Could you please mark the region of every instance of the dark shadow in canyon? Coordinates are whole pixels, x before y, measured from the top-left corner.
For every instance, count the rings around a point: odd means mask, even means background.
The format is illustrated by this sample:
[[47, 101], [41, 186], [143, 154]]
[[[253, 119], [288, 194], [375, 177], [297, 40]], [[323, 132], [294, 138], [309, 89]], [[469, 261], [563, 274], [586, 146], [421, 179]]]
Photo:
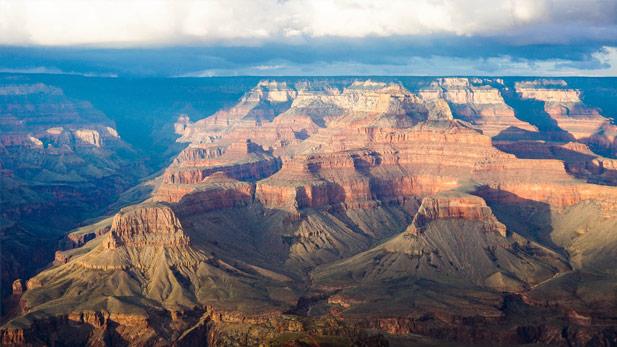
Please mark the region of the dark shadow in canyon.
[[560, 128], [557, 123], [545, 110], [545, 102], [528, 99], [522, 99], [517, 96], [513, 88], [502, 90], [502, 95], [506, 104], [510, 106], [514, 111], [516, 118], [522, 121], [533, 125], [537, 127], [542, 138], [538, 138], [538, 140], [553, 141], [560, 141], [567, 142], [575, 140], [574, 136], [568, 132]]
[[545, 246], [567, 257], [567, 252], [552, 241], [551, 234], [553, 232], [551, 212], [549, 204], [523, 198], [507, 191], [492, 188], [488, 186], [480, 186], [472, 194], [482, 197], [493, 212], [499, 221], [506, 225], [508, 231], [517, 233], [522, 236]]

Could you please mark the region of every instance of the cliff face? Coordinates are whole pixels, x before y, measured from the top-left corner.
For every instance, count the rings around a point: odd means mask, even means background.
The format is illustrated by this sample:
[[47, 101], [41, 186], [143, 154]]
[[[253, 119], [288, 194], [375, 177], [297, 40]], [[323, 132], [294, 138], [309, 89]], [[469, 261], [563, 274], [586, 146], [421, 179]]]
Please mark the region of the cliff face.
[[506, 104], [499, 90], [493, 86], [503, 87], [503, 80], [487, 80], [459, 78], [441, 78], [431, 83], [430, 87], [421, 89], [418, 93], [426, 100], [432, 100], [443, 99], [452, 105], [453, 114], [458, 118], [468, 122], [479, 129], [486, 135], [492, 137], [497, 135], [502, 131], [511, 127], [532, 131], [538, 130], [533, 126], [516, 118], [513, 108]]
[[[277, 337], [273, 331], [315, 332], [358, 338], [333, 328], [345, 321], [358, 329], [375, 328], [392, 333], [418, 333], [470, 343], [575, 343], [605, 338], [614, 332], [609, 308], [593, 319], [609, 328], [605, 332], [586, 325], [592, 307], [616, 307], [613, 273], [617, 237], [610, 232], [617, 222], [617, 189], [596, 183], [611, 184], [616, 167], [597, 151], [611, 125], [601, 113], [584, 104], [581, 92], [554, 81], [520, 81], [516, 84], [497, 79], [442, 78], [413, 85], [368, 80], [340, 83], [301, 81], [262, 81], [233, 106], [195, 123], [183, 118], [174, 126], [187, 146], [156, 181], [158, 185], [149, 201], [124, 209], [101, 225], [78, 231], [65, 242], [84, 247], [58, 254], [57, 265], [30, 279], [20, 299], [21, 315], [4, 327], [2, 337], [11, 343], [34, 341], [37, 332], [50, 337], [50, 326], [62, 327], [73, 307], [88, 319], [68, 318], [89, 330], [80, 341], [94, 343], [100, 334], [119, 334], [130, 342], [148, 344], [159, 333], [165, 343], [252, 341]], [[314, 317], [337, 317], [329, 328], [308, 329], [305, 322], [288, 321], [284, 313]], [[100, 127], [96, 132], [80, 132], [78, 138], [92, 149], [103, 149], [109, 143]], [[543, 288], [565, 286], [578, 286], [576, 293], [566, 290], [552, 297]], [[586, 294], [592, 277], [603, 297]], [[31, 148], [45, 147], [45, 142], [28, 139]], [[2, 177], [10, 184], [12, 172], [5, 170]], [[50, 134], [63, 135], [65, 130], [53, 129]], [[525, 116], [530, 110], [544, 119]], [[45, 324], [36, 319], [51, 316]]]
[[412, 223], [408, 228], [406, 232], [416, 235], [421, 234], [430, 222], [442, 219], [462, 219], [484, 223], [481, 229], [487, 232], [495, 232], [506, 238], [506, 227], [496, 219], [491, 210], [481, 198], [469, 195], [463, 196], [449, 194], [441, 195], [431, 196], [424, 199]]
[[121, 210], [114, 218], [111, 229], [103, 244], [103, 248], [114, 249], [124, 246], [134, 246], [155, 245], [176, 246], [188, 244], [190, 239], [183, 234], [180, 222], [171, 208], [161, 205], [159, 206], [131, 208]]
[[274, 117], [288, 108], [291, 102], [297, 95], [298, 91], [284, 82], [270, 81], [262, 81], [255, 87], [240, 99], [238, 103], [233, 107], [227, 110], [222, 110], [207, 118], [185, 127], [181, 141], [188, 142], [209, 142], [213, 138], [219, 137], [221, 132], [226, 132], [237, 127], [250, 126], [258, 126], [265, 122], [271, 121]]
[[210, 211], [227, 208], [242, 207], [247, 205], [252, 202], [254, 194], [254, 185], [249, 183], [236, 180], [229, 177], [224, 172], [220, 171], [211, 175], [204, 179], [204, 188], [196, 188], [179, 200], [178, 207], [179, 212], [184, 215], [198, 215]]
[[542, 85], [526, 82], [516, 82], [516, 91], [523, 100], [536, 100], [544, 103], [544, 110], [555, 123], [558, 128], [567, 132], [575, 139], [589, 145], [596, 152], [603, 155], [616, 156], [615, 143], [617, 132], [617, 126], [611, 123], [609, 119], [600, 114], [600, 110], [589, 107], [581, 99], [581, 94], [579, 90], [564, 88], [567, 84], [563, 81], [548, 81]]
[[178, 202], [184, 195], [188, 193], [208, 177], [214, 174], [221, 173], [230, 178], [237, 180], [257, 180], [270, 176], [280, 168], [280, 159], [272, 155], [270, 151], [264, 151], [262, 147], [248, 140], [244, 140], [224, 147], [187, 148], [181, 152], [174, 162], [165, 172], [162, 183], [159, 187], [155, 196], [156, 201]]

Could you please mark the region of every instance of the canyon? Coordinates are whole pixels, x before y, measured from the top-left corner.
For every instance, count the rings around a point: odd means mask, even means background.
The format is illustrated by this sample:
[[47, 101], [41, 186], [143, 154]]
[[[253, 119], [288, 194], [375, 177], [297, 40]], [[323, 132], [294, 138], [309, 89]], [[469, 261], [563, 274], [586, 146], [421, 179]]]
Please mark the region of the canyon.
[[[617, 337], [617, 123], [601, 104], [592, 103], [595, 82], [617, 90], [613, 81], [525, 78], [282, 78], [253, 81], [233, 102], [195, 118], [179, 111], [165, 123], [168, 138], [176, 139], [157, 166], [150, 166], [137, 142], [129, 143], [122, 128], [90, 104], [69, 99], [60, 88], [41, 83], [5, 82], [0, 88], [0, 109], [3, 197], [3, 267], [2, 281], [7, 308], [0, 332], [2, 345], [168, 345], [248, 345], [273, 344], [307, 336], [325, 344], [383, 346], [399, 338], [412, 345], [414, 333], [443, 342], [494, 344], [615, 345]], [[45, 234], [26, 222], [30, 216], [44, 216], [70, 232]], [[5, 270], [7, 264], [25, 264], [21, 252], [41, 248], [38, 268]], [[99, 206], [95, 220], [68, 213], [75, 201]], [[55, 249], [44, 244], [54, 240]]]

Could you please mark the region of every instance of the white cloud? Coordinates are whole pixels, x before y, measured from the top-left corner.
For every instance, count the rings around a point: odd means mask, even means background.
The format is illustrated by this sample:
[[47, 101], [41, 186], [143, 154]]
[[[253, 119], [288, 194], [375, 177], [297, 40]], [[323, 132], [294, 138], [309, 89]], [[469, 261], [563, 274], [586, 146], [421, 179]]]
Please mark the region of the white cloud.
[[286, 0], [96, 0], [0, 0], [0, 44], [19, 45], [85, 45], [108, 46], [161, 45], [195, 43], [223, 43], [227, 45], [247, 45], [258, 44], [264, 40], [289, 40], [324, 36], [351, 37], [409, 35], [440, 33], [463, 35], [492, 35], [507, 31], [527, 28], [533, 25], [556, 25], [574, 23], [593, 26], [614, 25], [617, 3], [612, 0], [407, 0]]

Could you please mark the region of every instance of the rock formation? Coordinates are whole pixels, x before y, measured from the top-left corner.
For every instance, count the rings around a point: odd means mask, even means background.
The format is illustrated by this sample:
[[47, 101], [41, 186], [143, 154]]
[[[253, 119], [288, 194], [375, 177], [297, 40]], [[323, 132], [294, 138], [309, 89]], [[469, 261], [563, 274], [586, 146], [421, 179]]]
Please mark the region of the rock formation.
[[472, 195], [462, 196], [449, 192], [424, 198], [420, 207], [413, 221], [406, 232], [416, 235], [421, 234], [428, 224], [432, 221], [443, 219], [461, 219], [480, 222], [484, 224], [481, 229], [487, 232], [495, 232], [506, 238], [506, 227], [496, 219], [491, 210], [481, 198]]
[[[405, 232], [372, 249], [336, 263], [322, 266], [315, 271], [314, 277], [319, 284], [329, 287], [336, 285], [349, 285], [358, 286], [395, 281], [412, 278], [439, 279], [444, 283], [472, 283], [511, 292], [517, 292], [550, 278], [560, 272], [569, 270], [566, 262], [555, 253], [536, 244], [532, 244], [517, 235], [507, 235], [505, 225], [498, 221], [482, 198], [457, 192], [445, 192], [424, 198], [412, 222]], [[528, 258], [530, 253], [536, 255], [535, 259]]]
[[443, 99], [452, 105], [453, 114], [458, 118], [468, 122], [481, 130], [484, 134], [492, 137], [497, 135], [502, 131], [510, 127], [533, 131], [538, 130], [533, 126], [516, 118], [513, 108], [506, 104], [499, 90], [492, 85], [503, 87], [503, 81], [497, 80], [484, 80], [460, 78], [441, 78], [431, 83], [429, 87], [421, 89], [418, 93], [426, 100], [434, 100]]

